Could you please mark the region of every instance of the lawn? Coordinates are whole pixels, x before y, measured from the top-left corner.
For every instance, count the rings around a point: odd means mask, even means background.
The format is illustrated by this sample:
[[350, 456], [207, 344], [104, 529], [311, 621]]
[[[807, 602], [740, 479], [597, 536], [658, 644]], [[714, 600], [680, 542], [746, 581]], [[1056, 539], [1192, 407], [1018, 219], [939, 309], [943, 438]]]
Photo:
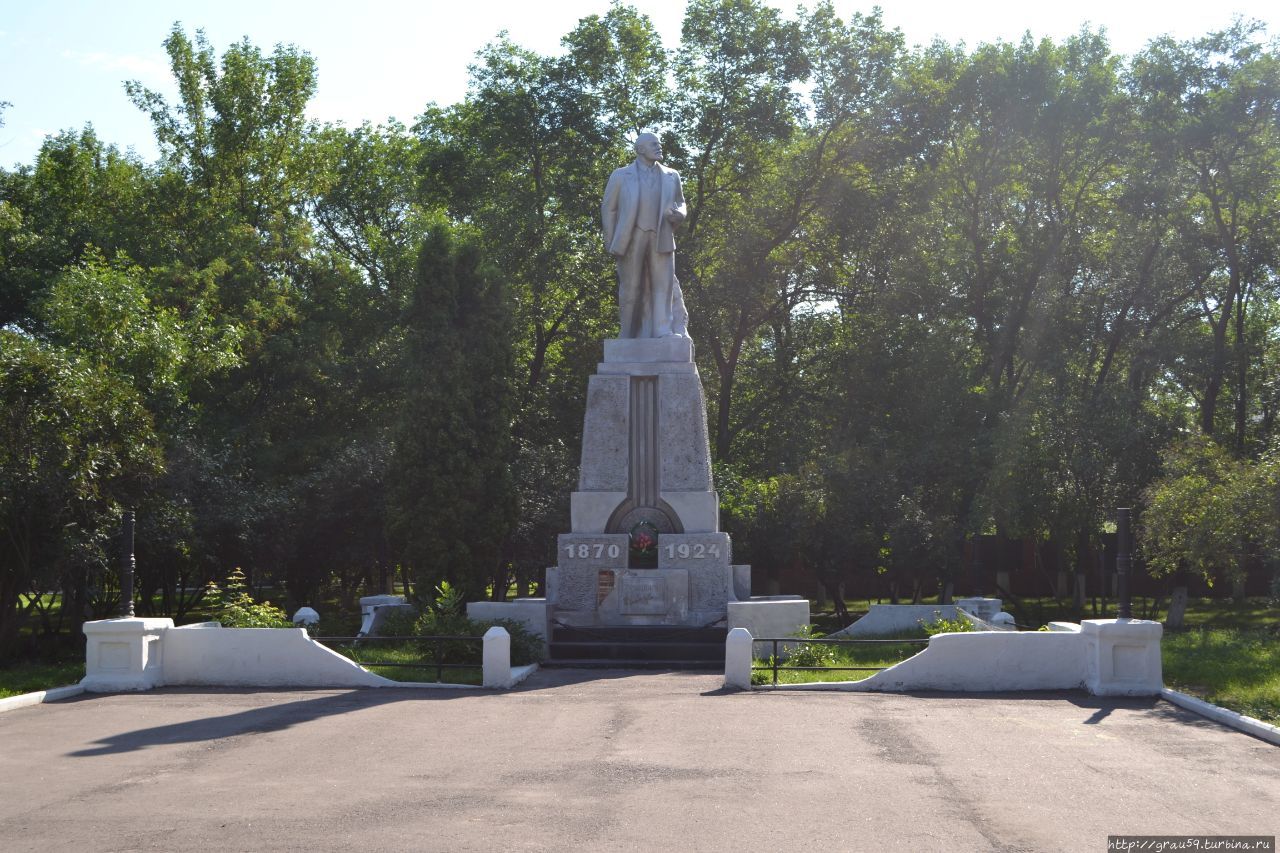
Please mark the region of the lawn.
[[83, 659], [62, 663], [22, 662], [0, 668], [0, 698], [4, 698], [78, 683], [85, 675]]
[[[396, 681], [478, 685], [482, 683], [482, 668], [478, 665], [461, 668], [444, 668], [437, 679], [435, 648], [431, 641], [409, 639], [379, 640], [366, 639], [358, 643], [321, 640], [325, 645], [360, 664], [375, 674]], [[481, 646], [477, 643], [449, 641], [444, 644], [442, 660], [447, 663], [467, 663], [480, 658]]]
[[[831, 681], [859, 681], [869, 677], [876, 671], [891, 666], [920, 652], [925, 646], [919, 643], [886, 643], [861, 645], [831, 645], [815, 643], [805, 644], [778, 664], [777, 679], [779, 684], [792, 684]], [[771, 666], [771, 644], [756, 643], [755, 653], [762, 656], [755, 659], [753, 667]], [[768, 685], [773, 683], [773, 671], [755, 670], [752, 675], [753, 684]], [[809, 670], [792, 668], [799, 665], [817, 665], [852, 668], [841, 670]]]
[[1162, 641], [1163, 678], [1166, 686], [1275, 725], [1280, 725], [1280, 634], [1273, 629], [1203, 628], [1166, 633]]

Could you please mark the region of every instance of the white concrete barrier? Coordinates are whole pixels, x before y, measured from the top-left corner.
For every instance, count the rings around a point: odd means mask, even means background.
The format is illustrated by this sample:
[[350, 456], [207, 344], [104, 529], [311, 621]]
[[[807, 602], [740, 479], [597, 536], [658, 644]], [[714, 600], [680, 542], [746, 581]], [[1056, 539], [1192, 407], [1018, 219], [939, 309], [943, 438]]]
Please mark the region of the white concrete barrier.
[[[1161, 628], [1160, 623], [1112, 619], [1085, 621], [1080, 632], [1066, 631], [1024, 632], [990, 631], [933, 635], [923, 652], [860, 681], [779, 685], [776, 689], [866, 692], [906, 692], [922, 690], [973, 692], [1085, 689], [1096, 695], [1159, 695], [1162, 687], [1159, 663]], [[739, 687], [750, 684], [750, 661], [744, 665], [739, 655], [731, 659], [731, 651], [751, 641], [739, 635], [726, 644], [726, 686]]]
[[[976, 609], [965, 609], [962, 603], [950, 604], [918, 605], [897, 605], [873, 604], [868, 612], [845, 628], [831, 634], [832, 638], [882, 637], [920, 630], [922, 624], [930, 624], [942, 619], [950, 621], [965, 620], [982, 630], [993, 627], [976, 614]], [[993, 606], [984, 607], [983, 612], [991, 613], [992, 618], [1000, 614], [1000, 601], [996, 599], [979, 599], [974, 601], [994, 602]]]
[[[79, 685], [88, 692], [144, 690], [163, 685], [265, 687], [475, 687], [471, 685], [398, 682], [377, 675], [312, 639], [303, 628], [223, 628], [212, 622], [174, 628], [172, 620], [131, 618], [86, 622], [86, 676]], [[538, 666], [511, 667], [509, 634], [504, 629], [495, 626], [484, 636], [483, 685], [508, 688], [528, 677]]]
[[724, 684], [728, 688], [751, 689], [751, 669], [753, 662], [753, 639], [751, 634], [746, 628], [739, 627], [730, 629], [726, 637], [725, 672]]
[[374, 674], [347, 658], [311, 639], [303, 628], [249, 628], [179, 627], [166, 631], [163, 640], [164, 655], [163, 680], [164, 685], [202, 686], [289, 687], [373, 687], [396, 686], [396, 682]]
[[754, 596], [744, 601], [730, 601], [727, 605], [727, 625], [731, 631], [736, 628], [744, 628], [754, 636], [765, 637], [786, 637], [795, 635], [810, 624], [810, 602], [801, 596], [780, 595], [776, 596]]
[[508, 602], [481, 601], [469, 602], [466, 609], [468, 619], [480, 621], [509, 621], [522, 625], [531, 633], [539, 637], [543, 643], [545, 656], [550, 636], [550, 617], [552, 606], [546, 598], [519, 598]]

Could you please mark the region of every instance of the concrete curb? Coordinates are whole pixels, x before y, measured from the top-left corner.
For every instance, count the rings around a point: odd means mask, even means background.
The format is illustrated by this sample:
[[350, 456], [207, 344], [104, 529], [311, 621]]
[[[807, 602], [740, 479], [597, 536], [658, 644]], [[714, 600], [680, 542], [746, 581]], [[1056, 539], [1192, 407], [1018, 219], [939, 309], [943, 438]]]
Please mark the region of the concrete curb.
[[1274, 744], [1280, 745], [1280, 728], [1251, 717], [1226, 709], [1197, 698], [1165, 687], [1160, 694], [1166, 701], [1210, 719]]
[[0, 713], [20, 708], [68, 698], [84, 693], [85, 689], [80, 684], [76, 684], [0, 699]]

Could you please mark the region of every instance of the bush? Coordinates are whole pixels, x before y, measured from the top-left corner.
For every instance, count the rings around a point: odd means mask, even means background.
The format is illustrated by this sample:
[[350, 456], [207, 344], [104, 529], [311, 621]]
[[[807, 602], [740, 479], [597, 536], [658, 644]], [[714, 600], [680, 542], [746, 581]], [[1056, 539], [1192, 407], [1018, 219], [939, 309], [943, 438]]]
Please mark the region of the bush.
[[929, 637], [944, 633], [957, 633], [974, 631], [973, 623], [959, 614], [956, 619], [943, 618], [940, 611], [935, 611], [933, 621], [918, 620], [921, 627]]
[[417, 613], [406, 608], [398, 607], [383, 615], [378, 623], [374, 632], [377, 636], [390, 637], [410, 637], [418, 634], [417, 625], [419, 618]]
[[[790, 667], [829, 666], [833, 665], [836, 659], [836, 647], [828, 644], [803, 643], [786, 652], [786, 659], [783, 665]], [[814, 626], [809, 625], [794, 635], [804, 639], [816, 638], [817, 634]]]
[[286, 612], [268, 601], [256, 602], [248, 591], [246, 578], [238, 566], [227, 578], [225, 594], [213, 581], [206, 586], [206, 598], [210, 603], [210, 608], [214, 618], [224, 627], [239, 628], [289, 628], [293, 625]]
[[[416, 619], [413, 633], [418, 636], [447, 636], [482, 637], [491, 626], [502, 626], [511, 636], [511, 661], [513, 665], [526, 665], [542, 660], [542, 640], [519, 623], [508, 620], [474, 620], [457, 613], [429, 611]], [[442, 654], [448, 662], [465, 662], [475, 655], [476, 644], [457, 641], [443, 643]]]

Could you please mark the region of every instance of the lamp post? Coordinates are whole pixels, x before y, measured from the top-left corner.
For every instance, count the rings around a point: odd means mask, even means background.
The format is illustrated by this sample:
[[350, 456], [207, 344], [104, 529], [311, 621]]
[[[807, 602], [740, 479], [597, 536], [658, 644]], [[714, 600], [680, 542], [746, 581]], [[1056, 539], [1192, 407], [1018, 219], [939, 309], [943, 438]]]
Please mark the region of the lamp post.
[[124, 618], [131, 618], [135, 617], [134, 608], [134, 581], [135, 559], [134, 551], [135, 531], [135, 515], [133, 510], [127, 510], [123, 512], [121, 534], [122, 555], [120, 570], [121, 599], [120, 616]]
[[1117, 579], [1118, 617], [1122, 619], [1132, 619], [1131, 600], [1129, 586], [1129, 578], [1132, 559], [1131, 508], [1118, 508], [1116, 517], [1117, 535], [1116, 569]]
[[970, 565], [971, 596], [977, 598], [984, 597], [983, 566], [980, 554], [980, 536], [975, 536], [971, 539], [972, 547]]

